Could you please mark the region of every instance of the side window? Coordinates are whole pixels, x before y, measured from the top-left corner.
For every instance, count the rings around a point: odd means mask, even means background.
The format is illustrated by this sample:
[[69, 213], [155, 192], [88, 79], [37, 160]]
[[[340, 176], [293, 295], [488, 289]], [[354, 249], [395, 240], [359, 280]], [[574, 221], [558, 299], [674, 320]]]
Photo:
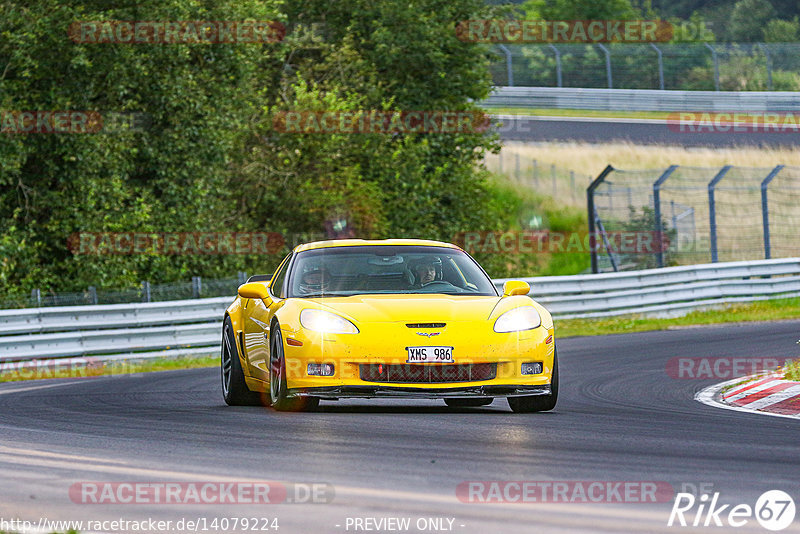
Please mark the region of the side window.
[[273, 279], [273, 281], [270, 285], [270, 292], [275, 296], [281, 298], [285, 298], [286, 291], [283, 288], [285, 279], [288, 271], [288, 266], [291, 260], [291, 254], [289, 254], [282, 263]]

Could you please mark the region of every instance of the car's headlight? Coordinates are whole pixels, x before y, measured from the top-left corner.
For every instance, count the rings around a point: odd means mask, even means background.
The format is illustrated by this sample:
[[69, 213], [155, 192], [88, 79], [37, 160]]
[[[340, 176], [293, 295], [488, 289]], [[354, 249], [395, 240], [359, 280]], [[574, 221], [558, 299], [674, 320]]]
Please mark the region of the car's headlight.
[[518, 307], [504, 313], [497, 319], [494, 325], [494, 331], [500, 333], [504, 333], [529, 330], [539, 327], [541, 324], [541, 317], [534, 307], [529, 306]]
[[313, 309], [304, 309], [300, 315], [300, 321], [302, 326], [307, 329], [323, 333], [350, 334], [360, 333], [353, 323], [342, 317], [332, 313], [321, 310]]

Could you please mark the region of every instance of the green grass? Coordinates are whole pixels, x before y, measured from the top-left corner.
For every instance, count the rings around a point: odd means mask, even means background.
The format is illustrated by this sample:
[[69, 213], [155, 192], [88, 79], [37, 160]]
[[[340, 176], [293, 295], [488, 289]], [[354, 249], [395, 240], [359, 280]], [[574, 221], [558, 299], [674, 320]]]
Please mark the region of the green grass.
[[596, 110], [570, 109], [552, 109], [540, 108], [536, 109], [528, 108], [492, 108], [485, 110], [490, 114], [522, 115], [531, 116], [583, 117], [654, 119], [666, 120], [671, 113], [670, 112], [648, 111]]
[[[587, 336], [661, 330], [702, 325], [712, 325], [729, 323], [800, 319], [800, 298], [780, 299], [743, 304], [731, 304], [718, 309], [692, 312], [684, 316], [675, 318], [651, 318], [633, 315], [595, 319], [564, 319], [555, 321], [557, 337]], [[533, 290], [535, 299], [535, 286]]]
[[800, 359], [792, 361], [783, 368], [784, 372], [784, 378], [795, 381], [800, 381]]
[[209, 356], [207, 357], [189, 357], [173, 359], [161, 358], [155, 358], [151, 360], [139, 360], [129, 361], [125, 360], [99, 361], [93, 361], [87, 358], [88, 364], [84, 365], [77, 364], [73, 365], [68, 362], [76, 360], [61, 360], [55, 368], [47, 366], [36, 370], [16, 370], [13, 363], [0, 364], [0, 382], [10, 382], [32, 380], [67, 378], [87, 378], [103, 376], [115, 376], [183, 369], [215, 367], [219, 365], [218, 356]]

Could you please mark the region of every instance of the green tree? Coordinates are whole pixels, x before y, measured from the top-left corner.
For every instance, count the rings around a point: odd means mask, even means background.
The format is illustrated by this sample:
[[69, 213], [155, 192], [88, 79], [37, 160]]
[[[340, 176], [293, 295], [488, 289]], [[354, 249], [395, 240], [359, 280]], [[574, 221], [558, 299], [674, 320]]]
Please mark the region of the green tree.
[[795, 42], [800, 38], [800, 19], [796, 15], [793, 20], [771, 19], [766, 25], [763, 30], [763, 39], [767, 42], [778, 42], [782, 43]]
[[530, 0], [523, 4], [529, 18], [534, 18], [548, 20], [629, 20], [641, 16], [639, 11], [632, 6], [630, 0]]
[[763, 36], [763, 31], [768, 21], [774, 17], [775, 11], [771, 3], [767, 0], [739, 0], [734, 6], [730, 21], [730, 35], [733, 41], [746, 42], [753, 42], [761, 40]]

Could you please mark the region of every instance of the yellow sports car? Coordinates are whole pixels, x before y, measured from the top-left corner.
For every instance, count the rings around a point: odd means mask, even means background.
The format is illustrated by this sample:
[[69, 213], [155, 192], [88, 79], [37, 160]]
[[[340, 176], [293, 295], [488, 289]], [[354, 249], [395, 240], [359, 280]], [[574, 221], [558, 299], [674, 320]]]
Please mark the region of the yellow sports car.
[[450, 407], [481, 406], [491, 403], [495, 397], [505, 397], [514, 412], [534, 412], [554, 409], [558, 394], [558, 367], [552, 318], [548, 311], [527, 296], [531, 287], [523, 281], [506, 281], [501, 296], [487, 274], [467, 253], [453, 244], [422, 240], [348, 240], [316, 242], [297, 246], [282, 262], [273, 276], [256, 276], [238, 288], [238, 297], [226, 311], [222, 330], [221, 363], [223, 397], [228, 405], [270, 405], [278, 410], [312, 410], [323, 400], [384, 397], [443, 399]]

